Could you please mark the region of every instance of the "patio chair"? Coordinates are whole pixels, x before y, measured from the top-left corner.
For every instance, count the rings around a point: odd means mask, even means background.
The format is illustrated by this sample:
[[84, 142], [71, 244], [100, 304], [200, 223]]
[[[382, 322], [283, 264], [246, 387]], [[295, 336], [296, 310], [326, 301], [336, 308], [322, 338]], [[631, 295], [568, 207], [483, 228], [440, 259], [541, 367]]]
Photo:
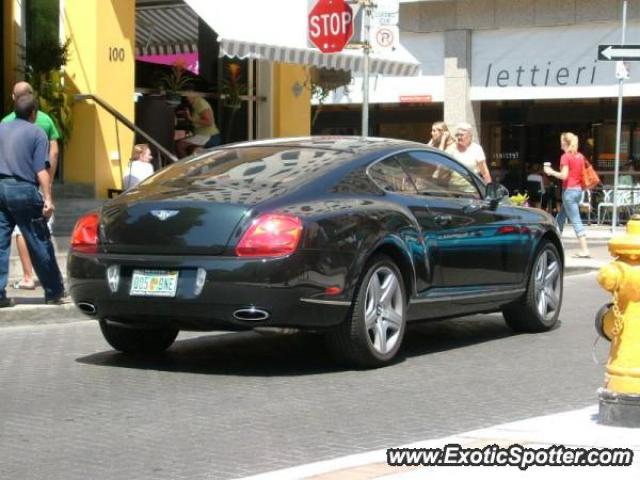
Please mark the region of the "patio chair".
[[[618, 190], [616, 198], [618, 222], [620, 220], [620, 216], [624, 213], [629, 218], [633, 208], [633, 199], [632, 190]], [[597, 223], [600, 224], [606, 220], [607, 214], [607, 210], [613, 212], [613, 189], [605, 189], [603, 192], [603, 200], [598, 204], [597, 213]]]
[[586, 221], [587, 225], [591, 225], [592, 219], [593, 210], [592, 199], [590, 190], [583, 190], [581, 199], [578, 205], [579, 207], [579, 211], [582, 218], [583, 215]]

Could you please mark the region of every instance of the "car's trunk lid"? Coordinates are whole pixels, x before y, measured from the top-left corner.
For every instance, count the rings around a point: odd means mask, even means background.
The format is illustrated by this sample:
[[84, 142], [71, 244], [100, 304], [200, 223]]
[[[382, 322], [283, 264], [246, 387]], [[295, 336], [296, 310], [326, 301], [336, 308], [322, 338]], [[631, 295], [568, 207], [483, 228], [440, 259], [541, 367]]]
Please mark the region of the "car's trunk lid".
[[135, 201], [131, 203], [123, 201], [114, 203], [104, 207], [101, 218], [100, 240], [103, 250], [110, 253], [163, 254], [172, 255], [218, 255], [223, 253], [236, 226], [250, 209], [249, 205], [198, 200], [164, 200]]

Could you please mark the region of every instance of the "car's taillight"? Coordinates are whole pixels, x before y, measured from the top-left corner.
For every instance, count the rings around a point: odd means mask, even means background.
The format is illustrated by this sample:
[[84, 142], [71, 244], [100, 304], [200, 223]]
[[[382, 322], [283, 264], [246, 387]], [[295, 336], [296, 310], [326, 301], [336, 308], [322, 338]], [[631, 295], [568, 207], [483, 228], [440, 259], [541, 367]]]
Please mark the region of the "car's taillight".
[[88, 253], [97, 253], [99, 217], [98, 213], [89, 213], [79, 218], [75, 225], [71, 238], [71, 248], [76, 251]]
[[301, 237], [303, 228], [301, 220], [295, 216], [278, 214], [266, 214], [255, 219], [250, 227], [240, 240], [236, 248], [236, 254], [243, 257], [250, 256], [270, 257], [287, 255], [293, 253], [296, 249], [299, 243]]

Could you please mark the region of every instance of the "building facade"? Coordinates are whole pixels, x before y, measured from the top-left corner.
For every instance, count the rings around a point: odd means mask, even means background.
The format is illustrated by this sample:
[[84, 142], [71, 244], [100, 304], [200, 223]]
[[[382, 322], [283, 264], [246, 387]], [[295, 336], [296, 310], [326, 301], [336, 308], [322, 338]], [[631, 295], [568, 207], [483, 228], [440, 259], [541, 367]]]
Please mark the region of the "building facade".
[[[373, 78], [370, 86], [373, 102], [371, 131], [378, 135], [405, 136], [414, 140], [427, 141], [432, 121], [444, 119], [451, 126], [463, 120], [474, 125], [495, 175], [517, 186], [523, 183], [527, 170], [532, 164], [550, 161], [557, 164], [559, 156], [559, 133], [572, 130], [580, 136], [582, 149], [593, 158], [605, 181], [611, 181], [615, 146], [615, 126], [618, 90], [615, 62], [597, 60], [598, 44], [620, 44], [622, 0], [450, 0], [417, 2], [400, 5], [401, 43], [422, 62], [422, 75], [415, 78]], [[630, 79], [625, 80], [621, 163], [633, 161], [640, 172], [640, 64], [629, 63]], [[353, 129], [361, 100], [359, 78], [346, 90], [337, 90], [322, 109], [313, 131], [332, 133], [331, 122], [344, 130]], [[640, 44], [640, 0], [628, 0], [626, 44]]]
[[[1, 47], [0, 105], [3, 114], [11, 110], [11, 91], [15, 82], [25, 78], [24, 59], [29, 37], [30, 8], [42, 8], [41, 3], [54, 4], [59, 17], [53, 20], [61, 42], [69, 39], [69, 57], [64, 70], [64, 88], [73, 96], [92, 95], [102, 100], [130, 122], [136, 124], [135, 112], [136, 98], [140, 95], [135, 85], [136, 45], [136, 10], [141, 7], [183, 4], [175, 0], [1, 0], [0, 21], [2, 26]], [[99, 198], [107, 197], [109, 189], [120, 189], [134, 141], [134, 133], [95, 101], [77, 98], [72, 107], [73, 129], [64, 144], [60, 178], [56, 182], [74, 186]], [[309, 133], [310, 115], [310, 91], [306, 88], [301, 90], [293, 87], [304, 84], [307, 75], [305, 66], [265, 61], [253, 61], [251, 67], [256, 73], [256, 91], [246, 101], [251, 109], [255, 134], [259, 137], [305, 135]], [[207, 50], [202, 57], [215, 64], [218, 57]]]

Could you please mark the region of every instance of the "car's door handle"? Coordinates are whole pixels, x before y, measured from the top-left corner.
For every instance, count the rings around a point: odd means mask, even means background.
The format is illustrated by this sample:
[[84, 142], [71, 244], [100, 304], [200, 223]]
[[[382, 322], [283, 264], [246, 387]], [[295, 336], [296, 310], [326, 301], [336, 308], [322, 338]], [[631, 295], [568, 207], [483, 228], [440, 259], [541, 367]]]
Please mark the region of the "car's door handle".
[[437, 225], [442, 226], [446, 226], [451, 224], [454, 218], [450, 215], [437, 215], [439, 216], [435, 216], [434, 220]]

